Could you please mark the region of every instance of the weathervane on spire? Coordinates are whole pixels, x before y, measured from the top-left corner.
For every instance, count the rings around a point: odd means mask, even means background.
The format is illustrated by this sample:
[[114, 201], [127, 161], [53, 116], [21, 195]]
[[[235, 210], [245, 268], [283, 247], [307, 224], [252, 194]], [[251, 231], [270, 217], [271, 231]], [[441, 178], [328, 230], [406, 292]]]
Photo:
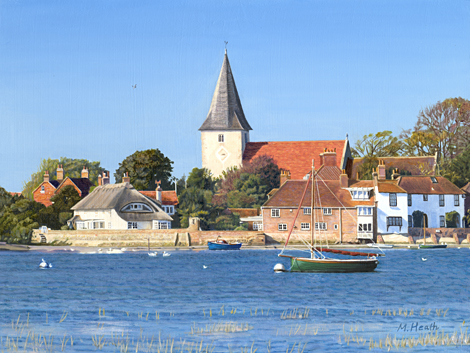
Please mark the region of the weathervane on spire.
[[227, 47], [228, 41], [224, 41], [225, 45], [225, 55], [227, 52]]

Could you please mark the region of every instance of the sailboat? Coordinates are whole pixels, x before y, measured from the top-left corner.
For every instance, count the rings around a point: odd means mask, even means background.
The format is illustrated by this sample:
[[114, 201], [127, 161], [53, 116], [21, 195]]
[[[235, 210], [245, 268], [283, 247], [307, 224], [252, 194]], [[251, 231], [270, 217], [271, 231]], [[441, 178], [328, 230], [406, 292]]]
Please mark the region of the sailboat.
[[[312, 159], [312, 170], [308, 180], [291, 227], [289, 232], [283, 249], [278, 256], [281, 257], [290, 258], [291, 264], [290, 272], [319, 272], [323, 273], [342, 272], [352, 273], [353, 272], [371, 272], [375, 270], [379, 262], [376, 258], [384, 255], [380, 254], [363, 252], [356, 252], [323, 248], [320, 242], [320, 247], [316, 247], [315, 228], [315, 213], [314, 209], [315, 193], [315, 173], [314, 162]], [[312, 182], [311, 205], [311, 244], [301, 238], [304, 243], [307, 247], [310, 257], [300, 257], [283, 254], [287, 246], [303, 201], [310, 182]], [[344, 255], [355, 256], [362, 256], [367, 257], [364, 259], [343, 259], [331, 258], [324, 255], [328, 252]]]
[[419, 244], [418, 247], [418, 249], [434, 249], [447, 248], [447, 244], [426, 244], [426, 222], [425, 217], [427, 217], [427, 215], [423, 213], [423, 244]]

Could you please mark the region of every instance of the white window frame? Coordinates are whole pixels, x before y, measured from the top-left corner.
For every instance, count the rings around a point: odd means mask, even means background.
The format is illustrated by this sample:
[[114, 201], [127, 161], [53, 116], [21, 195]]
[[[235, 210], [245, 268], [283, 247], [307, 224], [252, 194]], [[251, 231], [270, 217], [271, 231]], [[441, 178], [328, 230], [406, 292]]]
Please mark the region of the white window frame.
[[327, 223], [325, 222], [315, 222], [315, 230], [327, 230]]
[[311, 207], [307, 207], [303, 208], [303, 214], [306, 215], [311, 215]]
[[439, 207], [445, 207], [445, 195], [443, 194], [439, 194]]
[[310, 229], [310, 223], [306, 222], [302, 222], [301, 225], [301, 230], [304, 231], [309, 231]]
[[263, 230], [263, 225], [262, 221], [254, 221], [253, 224], [253, 230], [259, 231]]
[[459, 195], [454, 195], [454, 206], [460, 206]]
[[281, 231], [287, 231], [287, 224], [285, 223], [279, 223], [278, 226], [278, 230]]
[[105, 229], [105, 221], [103, 220], [94, 220], [93, 223], [93, 229]]
[[323, 215], [328, 215], [328, 216], [332, 215], [332, 208], [323, 208]]
[[45, 188], [43, 184], [41, 187], [40, 193], [45, 193]]
[[279, 218], [280, 216], [280, 209], [271, 209], [271, 217], [274, 218]]
[[[392, 207], [397, 207], [397, 193], [390, 193], [389, 196], [389, 206]], [[393, 194], [393, 198], [392, 196]]]
[[440, 228], [445, 228], [446, 226], [446, 220], [444, 215], [440, 215], [439, 217], [440, 223]]
[[363, 233], [368, 233], [372, 232], [372, 223], [361, 223], [359, 224], [358, 225], [358, 232]]
[[128, 228], [126, 229], [138, 229], [138, 225], [137, 222], [127, 222], [128, 224]]
[[423, 194], [423, 201], [427, 202], [428, 200], [428, 194]]
[[220, 143], [224, 143], [224, 134], [218, 134], [218, 142]]
[[412, 205], [412, 194], [407, 194], [407, 197], [408, 207], [411, 207]]

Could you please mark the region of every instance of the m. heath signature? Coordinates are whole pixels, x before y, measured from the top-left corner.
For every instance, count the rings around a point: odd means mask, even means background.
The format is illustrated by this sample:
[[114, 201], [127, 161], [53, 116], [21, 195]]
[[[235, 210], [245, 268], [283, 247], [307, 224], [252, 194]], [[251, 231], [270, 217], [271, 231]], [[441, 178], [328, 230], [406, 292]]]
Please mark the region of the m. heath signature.
[[411, 323], [400, 324], [396, 332], [400, 331], [405, 332], [415, 332], [432, 331], [436, 331], [440, 328], [435, 324], [437, 323], [434, 322], [430, 324], [422, 325], [421, 326], [419, 322], [415, 322], [410, 324]]

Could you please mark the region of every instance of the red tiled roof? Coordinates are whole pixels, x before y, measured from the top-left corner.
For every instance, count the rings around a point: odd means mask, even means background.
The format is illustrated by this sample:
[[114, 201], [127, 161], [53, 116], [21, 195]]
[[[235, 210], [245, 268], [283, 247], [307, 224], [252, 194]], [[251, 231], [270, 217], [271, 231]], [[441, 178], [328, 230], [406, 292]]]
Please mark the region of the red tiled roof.
[[445, 178], [444, 177], [436, 176], [437, 183], [433, 183], [430, 177], [426, 176], [403, 176], [398, 179], [399, 186], [405, 190], [410, 194], [465, 194], [465, 192], [460, 189], [454, 184]]
[[[353, 207], [363, 205], [374, 205], [374, 197], [372, 196], [370, 200], [362, 201], [353, 201], [349, 191], [340, 187], [340, 182], [336, 180], [334, 181], [330, 180], [322, 181], [316, 180], [315, 197], [315, 207]], [[264, 207], [287, 207], [298, 208], [301, 198], [306, 186], [307, 181], [303, 180], [287, 180], [281, 187], [264, 205]], [[302, 204], [303, 207], [311, 207], [311, 184], [310, 182]]]
[[324, 165], [320, 167], [321, 168], [317, 171], [316, 175], [322, 179], [323, 180], [339, 180], [341, 173], [341, 169], [336, 166], [326, 166]]
[[349, 180], [349, 188], [367, 188], [374, 187], [374, 182], [371, 180]]
[[243, 162], [248, 162], [259, 156], [266, 155], [273, 158], [273, 159], [280, 169], [289, 170], [291, 174], [291, 179], [302, 179], [306, 174], [310, 172], [313, 158], [317, 169], [323, 164], [320, 161], [320, 154], [324, 152], [325, 148], [332, 150], [336, 150], [336, 164], [338, 168], [342, 168], [341, 164], [344, 151], [347, 145], [347, 141], [343, 140], [333, 140], [331, 141], [286, 141], [264, 142], [251, 142], [247, 143], [243, 155]]
[[[177, 191], [171, 190], [169, 191], [162, 191], [162, 205], [178, 205], [178, 198], [176, 192]], [[156, 198], [156, 191], [138, 191], [142, 194], [155, 200]]]
[[[385, 167], [387, 169], [391, 168], [395, 168], [401, 171], [407, 171], [414, 175], [435, 175], [436, 160], [435, 156], [422, 156], [420, 157], [380, 157], [379, 159], [384, 161]], [[351, 175], [354, 179], [356, 177], [360, 167], [363, 164], [364, 160], [363, 158], [354, 158], [353, 163]]]
[[398, 185], [398, 180], [385, 180], [383, 181], [379, 181], [378, 184], [378, 192], [381, 193], [406, 193], [406, 190], [405, 190], [399, 186]]
[[258, 216], [260, 213], [258, 209], [254, 208], [228, 208], [228, 210], [232, 213], [236, 213], [241, 217], [249, 217]]

